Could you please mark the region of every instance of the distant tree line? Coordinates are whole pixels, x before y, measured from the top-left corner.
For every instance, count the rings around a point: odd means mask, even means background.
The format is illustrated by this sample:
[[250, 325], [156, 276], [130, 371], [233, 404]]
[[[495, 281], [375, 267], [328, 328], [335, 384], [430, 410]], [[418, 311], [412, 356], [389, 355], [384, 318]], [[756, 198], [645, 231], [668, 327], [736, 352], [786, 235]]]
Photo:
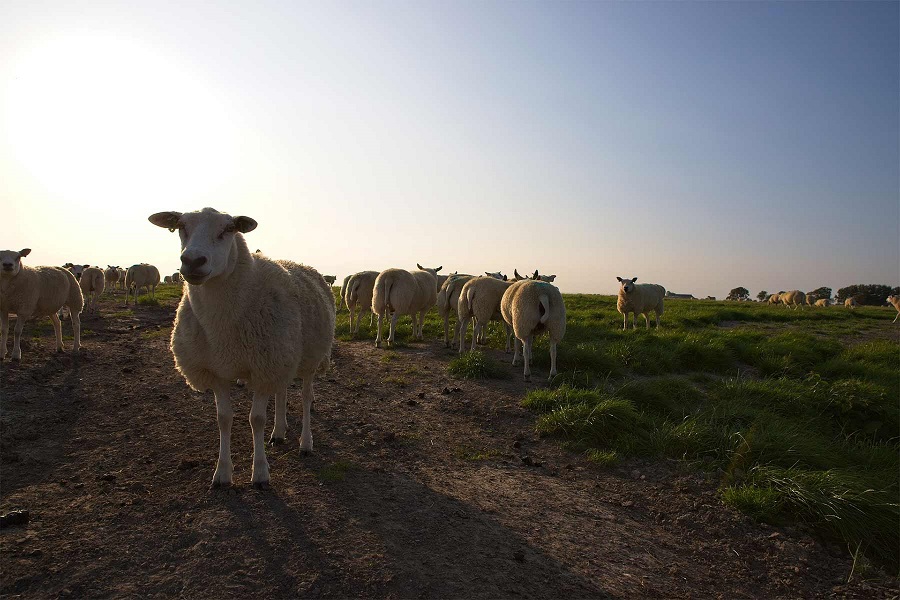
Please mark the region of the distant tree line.
[[892, 294], [900, 294], [900, 286], [893, 288], [887, 285], [872, 284], [866, 285], [859, 284], [845, 287], [838, 290], [836, 298], [837, 303], [842, 303], [848, 298], [854, 298], [858, 304], [865, 305], [883, 305], [887, 297]]

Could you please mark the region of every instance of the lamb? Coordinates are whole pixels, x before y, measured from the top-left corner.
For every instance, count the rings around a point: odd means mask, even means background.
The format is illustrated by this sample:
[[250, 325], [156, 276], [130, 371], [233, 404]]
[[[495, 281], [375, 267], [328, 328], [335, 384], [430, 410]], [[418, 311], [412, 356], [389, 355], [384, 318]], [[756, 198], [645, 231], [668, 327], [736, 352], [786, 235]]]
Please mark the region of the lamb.
[[[372, 302], [372, 310], [378, 316], [376, 342], [376, 347], [380, 347], [382, 339], [382, 322], [386, 315], [391, 317], [390, 330], [387, 340], [390, 345], [395, 341], [396, 321], [400, 315], [411, 315], [413, 324], [413, 338], [423, 340], [424, 315], [436, 302], [438, 286], [437, 272], [441, 270], [442, 266], [433, 269], [425, 268], [418, 264], [419, 271], [411, 272], [400, 269], [388, 269], [380, 273], [376, 279]], [[420, 316], [417, 322], [416, 312]]]
[[[505, 292], [514, 283], [489, 276], [470, 278], [463, 286], [458, 297], [457, 314], [459, 322], [459, 353], [464, 351], [466, 334], [468, 323], [471, 318], [475, 319], [471, 349], [474, 350], [479, 339], [483, 339], [488, 322], [492, 320], [503, 320], [500, 310], [501, 301]], [[506, 322], [506, 352], [510, 352], [510, 338], [512, 334], [511, 326]]]
[[617, 277], [620, 284], [617, 301], [617, 311], [623, 315], [623, 330], [627, 330], [627, 315], [632, 312], [632, 329], [635, 329], [636, 314], [643, 314], [646, 322], [646, 329], [650, 330], [649, 315], [650, 311], [655, 311], [656, 329], [660, 327], [660, 317], [663, 312], [663, 302], [666, 291], [663, 286], [655, 284], [636, 284], [637, 277], [629, 279]]
[[134, 300], [136, 305], [138, 295], [141, 287], [146, 287], [152, 298], [155, 298], [155, 289], [160, 281], [160, 275], [158, 269], [154, 266], [145, 263], [141, 263], [129, 267], [126, 272], [125, 287], [126, 294], [125, 305], [127, 308], [129, 293], [133, 288]]
[[855, 309], [855, 308], [858, 304], [855, 298], [853, 297], [848, 297], [844, 302], [844, 306], [851, 309]]
[[108, 268], [104, 272], [105, 282], [105, 286], [112, 294], [119, 280], [119, 266], [114, 266], [108, 265]]
[[96, 304], [105, 289], [105, 274], [99, 267], [88, 267], [83, 270], [79, 283], [87, 309], [88, 314], [94, 313], [97, 307]]
[[73, 274], [64, 268], [47, 266], [29, 267], [21, 264], [21, 259], [29, 255], [31, 250], [27, 248], [17, 252], [9, 250], [0, 251], [0, 361], [5, 357], [10, 313], [17, 315], [11, 359], [17, 361], [21, 360], [21, 337], [25, 322], [33, 318], [49, 317], [54, 327], [58, 352], [64, 352], [61, 323], [57, 313], [64, 305], [71, 311], [74, 336], [74, 351], [78, 352], [81, 347], [80, 336], [80, 314], [84, 305], [82, 293]]
[[323, 278], [329, 285], [333, 285], [334, 284], [336, 280], [336, 276], [330, 275], [325, 275], [327, 276], [323, 276]]
[[819, 307], [828, 307], [830, 304], [828, 299], [820, 299], [815, 301], [814, 306]]
[[791, 290], [780, 294], [780, 299], [782, 303], [792, 309], [796, 307], [801, 307], [806, 301], [806, 296], [802, 291], [796, 290]]
[[[346, 284], [346, 292], [345, 296], [346, 304], [350, 314], [350, 333], [353, 335], [358, 332], [360, 324], [359, 318], [363, 308], [367, 308], [371, 311], [372, 303], [372, 297], [376, 279], [379, 275], [379, 271], [363, 271], [348, 277]], [[370, 327], [375, 313], [370, 313]]]
[[259, 488], [268, 485], [269, 467], [265, 453], [264, 432], [268, 399], [275, 396], [275, 417], [271, 440], [274, 444], [284, 441], [287, 430], [287, 390], [295, 378], [302, 378], [303, 416], [300, 449], [304, 454], [313, 450], [309, 413], [314, 399], [313, 382], [316, 372], [329, 365], [335, 326], [335, 307], [332, 291], [315, 269], [286, 260], [276, 261], [257, 253], [251, 254], [242, 235], [256, 229], [257, 221], [245, 216], [233, 217], [210, 208], [188, 213], [162, 212], [148, 217], [154, 225], [180, 232], [182, 273], [187, 282], [177, 312], [170, 342], [176, 367], [191, 388], [199, 391], [214, 390], [220, 436], [218, 463], [212, 481], [213, 487], [231, 484], [233, 475], [230, 447], [233, 414], [230, 390], [233, 381], [241, 378], [254, 393], [250, 418], [254, 446], [251, 482]]
[[558, 288], [547, 282], [531, 280], [521, 280], [510, 285], [503, 294], [500, 307], [502, 317], [506, 324], [511, 327], [515, 335], [515, 351], [512, 364], [517, 366], [520, 346], [524, 345], [524, 377], [526, 381], [530, 380], [530, 363], [532, 356], [533, 337], [547, 331], [550, 338], [551, 371], [548, 378], [552, 379], [557, 373], [557, 345], [564, 337], [566, 326], [566, 314], [564, 302]]
[[892, 305], [896, 309], [898, 313], [892, 323], [896, 323], [898, 318], [900, 318], [900, 295], [892, 295], [887, 296], [886, 302]]

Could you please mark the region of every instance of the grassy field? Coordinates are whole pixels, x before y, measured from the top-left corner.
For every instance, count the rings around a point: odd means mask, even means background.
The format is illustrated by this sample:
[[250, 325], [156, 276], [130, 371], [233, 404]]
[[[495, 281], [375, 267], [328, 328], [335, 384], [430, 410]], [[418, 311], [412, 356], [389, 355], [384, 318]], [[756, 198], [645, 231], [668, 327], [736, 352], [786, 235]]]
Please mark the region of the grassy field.
[[[804, 524], [829, 537], [845, 542], [862, 569], [871, 560], [897, 573], [900, 523], [898, 475], [900, 471], [900, 326], [890, 326], [896, 312], [884, 307], [861, 307], [853, 311], [841, 307], [795, 310], [765, 304], [678, 300], [668, 301], [661, 331], [623, 331], [613, 296], [566, 295], [567, 334], [559, 349], [559, 375], [549, 387], [530, 392], [522, 402], [539, 414], [537, 428], [542, 434], [558, 437], [563, 443], [602, 464], [611, 465], [628, 456], [679, 458], [719, 478], [722, 501], [760, 520], [775, 524]], [[497, 364], [480, 352], [449, 363], [451, 374], [462, 377], [520, 376], [521, 370]], [[550, 369], [546, 337], [535, 343], [534, 361], [538, 369]], [[433, 311], [426, 321], [426, 338], [442, 338], [444, 328]], [[349, 320], [346, 310], [338, 316], [337, 338], [349, 340]], [[502, 329], [493, 327], [489, 337], [492, 348], [503, 348]], [[399, 326], [398, 345], [409, 339], [411, 328], [408, 317]], [[359, 338], [372, 339], [375, 334], [364, 317]]]

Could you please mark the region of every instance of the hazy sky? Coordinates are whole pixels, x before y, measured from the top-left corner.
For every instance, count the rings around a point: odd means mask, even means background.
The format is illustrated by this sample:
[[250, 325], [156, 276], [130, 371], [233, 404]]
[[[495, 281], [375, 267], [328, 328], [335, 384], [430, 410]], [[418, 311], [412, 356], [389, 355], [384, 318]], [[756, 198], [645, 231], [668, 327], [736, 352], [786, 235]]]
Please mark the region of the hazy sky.
[[274, 258], [291, 258], [340, 277], [359, 270], [444, 265], [444, 272], [531, 271], [554, 273], [563, 292], [614, 293], [617, 275], [662, 284], [672, 291], [721, 297], [739, 284], [756, 291], [900, 282], [900, 8], [897, 2], [453, 2], [49, 2], [5, 0], [0, 6], [0, 195], [3, 249], [33, 248], [28, 264], [152, 262], [165, 274], [179, 268], [177, 236], [148, 223], [151, 212], [212, 207], [259, 221], [247, 242]]

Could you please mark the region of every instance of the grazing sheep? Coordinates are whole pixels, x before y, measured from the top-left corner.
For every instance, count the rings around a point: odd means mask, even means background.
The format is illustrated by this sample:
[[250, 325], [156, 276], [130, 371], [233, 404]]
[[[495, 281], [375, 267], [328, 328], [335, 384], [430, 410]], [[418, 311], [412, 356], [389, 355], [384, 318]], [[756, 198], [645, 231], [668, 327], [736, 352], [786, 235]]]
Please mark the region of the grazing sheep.
[[323, 276], [323, 278], [329, 285], [333, 285], [334, 284], [336, 280], [336, 276], [330, 275], [325, 275], [327, 276]]
[[164, 276], [163, 281], [164, 284], [172, 284], [172, 280], [171, 276], [167, 276]]
[[855, 309], [858, 305], [857, 301], [856, 301], [855, 297], [849, 297], [844, 301], [844, 305], [846, 308]]
[[[451, 345], [451, 341], [449, 335], [449, 320], [451, 314], [456, 314], [459, 297], [462, 289], [466, 282], [473, 278], [473, 275], [461, 274], [453, 274], [445, 281], [438, 292], [436, 301], [438, 312], [444, 323], [444, 337], [445, 347], [449, 348]], [[458, 321], [454, 328], [454, 335], [452, 339], [452, 343], [455, 344], [458, 336], [460, 323]]]
[[[458, 298], [457, 308], [459, 339], [459, 353], [464, 352], [466, 334], [469, 320], [475, 318], [471, 350], [475, 349], [477, 341], [485, 338], [485, 330], [489, 321], [494, 320], [504, 320], [499, 309], [504, 293], [514, 283], [489, 276], [484, 277], [476, 277], [469, 280], [464, 284]], [[506, 322], [506, 351], [510, 352], [510, 338], [512, 334], [512, 328]]]
[[827, 307], [831, 304], [830, 303], [829, 299], [819, 299], [814, 302], [814, 306], [817, 307]]
[[900, 318], [900, 296], [893, 294], [887, 297], [886, 302], [892, 305], [896, 309], [898, 313], [892, 323], [896, 323], [898, 318]]
[[108, 265], [108, 268], [104, 272], [105, 283], [105, 287], [112, 295], [119, 280], [119, 266], [114, 266]]
[[83, 270], [79, 283], [83, 296], [84, 302], [87, 307], [87, 312], [90, 314], [96, 311], [96, 303], [105, 288], [105, 275], [103, 271], [97, 267], [88, 267]]
[[617, 277], [620, 284], [617, 301], [617, 311], [623, 314], [623, 330], [627, 330], [627, 315], [632, 312], [632, 329], [635, 329], [636, 314], [643, 314], [646, 322], [646, 329], [650, 330], [649, 315], [651, 311], [655, 311], [656, 329], [660, 327], [660, 317], [663, 312], [663, 304], [666, 291], [663, 286], [655, 284], [636, 284], [637, 277], [629, 279]]
[[157, 226], [180, 231], [182, 271], [186, 284], [177, 312], [170, 343], [176, 366], [190, 387], [199, 391], [214, 390], [220, 438], [218, 463], [213, 478], [213, 486], [231, 484], [233, 471], [230, 449], [232, 419], [231, 383], [241, 378], [254, 393], [250, 418], [254, 446], [251, 483], [263, 487], [269, 480], [269, 468], [265, 452], [264, 431], [268, 398], [275, 395], [275, 417], [271, 440], [276, 443], [284, 440], [287, 428], [286, 412], [288, 388], [296, 377], [302, 378], [303, 417], [300, 447], [301, 452], [312, 452], [313, 446], [310, 424], [310, 412], [313, 401], [313, 380], [316, 372], [329, 364], [335, 325], [335, 307], [332, 291], [316, 269], [289, 261], [276, 261], [250, 252], [243, 235], [255, 229], [257, 222], [246, 216], [233, 217], [210, 208], [190, 213], [166, 212], [153, 214], [148, 219]]
[[[386, 316], [390, 316], [390, 329], [387, 341], [391, 346], [395, 339], [397, 317], [401, 315], [410, 315], [413, 323], [413, 339], [423, 340], [424, 315], [435, 304], [438, 287], [437, 272], [441, 270], [441, 266], [434, 269], [425, 268], [418, 264], [419, 271], [411, 272], [400, 269], [388, 269], [380, 273], [376, 279], [372, 302], [372, 308], [378, 318], [377, 324], [376, 347], [380, 347], [382, 339], [382, 322]], [[417, 322], [417, 312], [419, 317]]]
[[[379, 275], [379, 271], [362, 271], [351, 276], [347, 279], [345, 297], [346, 305], [350, 313], [350, 332], [352, 336], [359, 331], [361, 311], [366, 308], [371, 311], [373, 291], [376, 279]], [[370, 327], [375, 314], [370, 312]]]
[[769, 295], [768, 302], [768, 304], [773, 305], [777, 305], [781, 303], [780, 296], [780, 294], [776, 293]]
[[154, 266], [145, 263], [141, 263], [129, 267], [126, 272], [125, 289], [126, 293], [125, 306], [128, 307], [128, 301], [129, 293], [133, 289], [134, 302], [137, 304], [137, 297], [141, 287], [146, 287], [152, 298], [155, 298], [155, 289], [160, 281], [160, 275], [158, 269]]
[[791, 290], [780, 294], [780, 301], [785, 305], [792, 309], [796, 307], [802, 307], [806, 302], [806, 294], [798, 290]]
[[530, 366], [533, 338], [545, 331], [549, 333], [551, 365], [549, 377], [551, 380], [557, 373], [557, 345], [564, 337], [566, 326], [566, 314], [564, 302], [558, 288], [547, 282], [531, 280], [521, 280], [510, 285], [504, 293], [501, 300], [501, 315], [507, 325], [511, 327], [515, 335], [515, 351], [512, 364], [517, 366], [520, 346], [524, 346], [523, 354], [524, 360], [524, 379], [530, 380], [531, 371]]
[[11, 359], [17, 361], [21, 359], [21, 337], [25, 322], [33, 318], [49, 317], [53, 324], [58, 352], [64, 351], [61, 324], [57, 312], [64, 306], [68, 308], [71, 314], [74, 336], [74, 352], [80, 350], [80, 316], [84, 303], [81, 290], [73, 274], [65, 268], [47, 266], [29, 267], [21, 264], [21, 258], [28, 256], [32, 250], [26, 248], [18, 252], [9, 250], [0, 251], [0, 361], [5, 357], [10, 313], [17, 315]]

